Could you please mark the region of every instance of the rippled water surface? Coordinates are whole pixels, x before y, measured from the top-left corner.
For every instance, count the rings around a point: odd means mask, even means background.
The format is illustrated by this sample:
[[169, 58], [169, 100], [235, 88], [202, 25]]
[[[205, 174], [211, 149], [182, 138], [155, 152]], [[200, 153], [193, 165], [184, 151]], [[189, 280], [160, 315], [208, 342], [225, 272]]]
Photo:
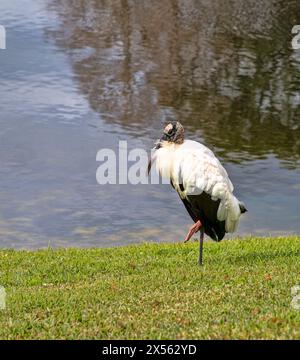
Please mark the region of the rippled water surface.
[[0, 50], [0, 247], [32, 248], [49, 246], [110, 246], [143, 241], [181, 241], [191, 221], [175, 192], [166, 185], [99, 185], [96, 181], [96, 152], [102, 148], [118, 149], [118, 140], [127, 140], [129, 148], [151, 149], [166, 119], [173, 118], [181, 121], [186, 129], [186, 136], [202, 142], [214, 150], [223, 162], [234, 182], [237, 196], [245, 202], [249, 211], [241, 222], [238, 234], [267, 234], [300, 233], [300, 51], [291, 50], [292, 26], [300, 23], [300, 1], [241, 1], [167, 0], [163, 1], [95, 0], [2, 0], [0, 4], [0, 24], [7, 28], [7, 50]]

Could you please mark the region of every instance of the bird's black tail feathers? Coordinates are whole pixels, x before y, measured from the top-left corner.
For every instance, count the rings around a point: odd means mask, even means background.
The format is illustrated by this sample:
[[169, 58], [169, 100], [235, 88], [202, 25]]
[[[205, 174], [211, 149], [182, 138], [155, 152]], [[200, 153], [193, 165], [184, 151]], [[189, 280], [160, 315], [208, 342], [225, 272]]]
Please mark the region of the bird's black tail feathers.
[[212, 223], [206, 220], [204, 226], [206, 235], [207, 235], [213, 240], [217, 242], [221, 241], [224, 237], [226, 232], [225, 229], [225, 221]]
[[239, 203], [240, 210], [242, 214], [248, 211], [245, 206], [244, 203], [240, 202]]

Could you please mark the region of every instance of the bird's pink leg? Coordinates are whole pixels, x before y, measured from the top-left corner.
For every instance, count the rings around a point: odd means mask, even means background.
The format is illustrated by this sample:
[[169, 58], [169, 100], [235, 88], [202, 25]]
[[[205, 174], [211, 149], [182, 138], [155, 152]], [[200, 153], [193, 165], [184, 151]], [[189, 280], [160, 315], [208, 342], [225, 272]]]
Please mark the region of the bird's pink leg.
[[197, 232], [199, 231], [202, 226], [202, 224], [200, 220], [199, 220], [193, 225], [192, 225], [188, 232], [184, 241], [185, 242], [189, 241], [192, 236]]

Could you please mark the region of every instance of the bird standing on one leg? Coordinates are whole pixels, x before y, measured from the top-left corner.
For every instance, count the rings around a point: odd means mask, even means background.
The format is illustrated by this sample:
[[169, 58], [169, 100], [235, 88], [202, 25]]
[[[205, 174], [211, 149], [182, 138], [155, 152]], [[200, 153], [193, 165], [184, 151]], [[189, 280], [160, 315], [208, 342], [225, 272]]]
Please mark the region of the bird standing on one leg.
[[192, 236], [200, 230], [200, 240], [199, 263], [202, 266], [203, 241], [204, 233], [214, 240], [218, 242], [222, 240], [226, 233], [235, 231], [238, 225], [241, 214], [247, 211], [245, 207], [233, 194], [233, 186], [226, 171], [211, 150], [198, 142], [184, 139], [184, 130], [182, 125], [178, 122], [170, 122], [165, 128], [161, 139], [156, 143], [155, 152], [148, 165], [148, 173], [150, 172], [153, 162], [156, 161], [156, 168], [161, 175], [169, 179], [172, 186], [176, 190], [184, 204], [186, 209], [193, 220], [195, 224], [190, 228], [185, 238], [185, 242], [189, 241]]

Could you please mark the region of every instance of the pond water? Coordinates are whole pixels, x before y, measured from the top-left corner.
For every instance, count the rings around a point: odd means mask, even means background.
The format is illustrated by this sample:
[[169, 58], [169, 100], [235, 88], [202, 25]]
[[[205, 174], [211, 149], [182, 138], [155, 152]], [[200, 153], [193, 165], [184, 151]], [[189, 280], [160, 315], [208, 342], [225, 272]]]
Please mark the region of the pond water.
[[242, 219], [237, 235], [300, 234], [300, 52], [291, 48], [292, 26], [300, 23], [300, 1], [249, 1], [167, 0], [163, 1], [97, 0], [2, 0], [0, 4], [0, 24], [6, 27], [8, 49], [0, 51], [0, 166], [0, 247], [35, 248], [51, 246], [111, 246], [148, 241], [182, 241], [191, 221], [176, 193], [168, 185], [99, 185], [96, 181], [96, 152], [103, 148], [118, 149], [119, 140], [127, 140], [129, 148], [151, 149], [166, 119], [171, 118], [181, 121], [186, 130], [186, 137], [200, 141], [214, 150], [228, 171], [235, 185], [235, 193], [246, 204], [249, 211]]

